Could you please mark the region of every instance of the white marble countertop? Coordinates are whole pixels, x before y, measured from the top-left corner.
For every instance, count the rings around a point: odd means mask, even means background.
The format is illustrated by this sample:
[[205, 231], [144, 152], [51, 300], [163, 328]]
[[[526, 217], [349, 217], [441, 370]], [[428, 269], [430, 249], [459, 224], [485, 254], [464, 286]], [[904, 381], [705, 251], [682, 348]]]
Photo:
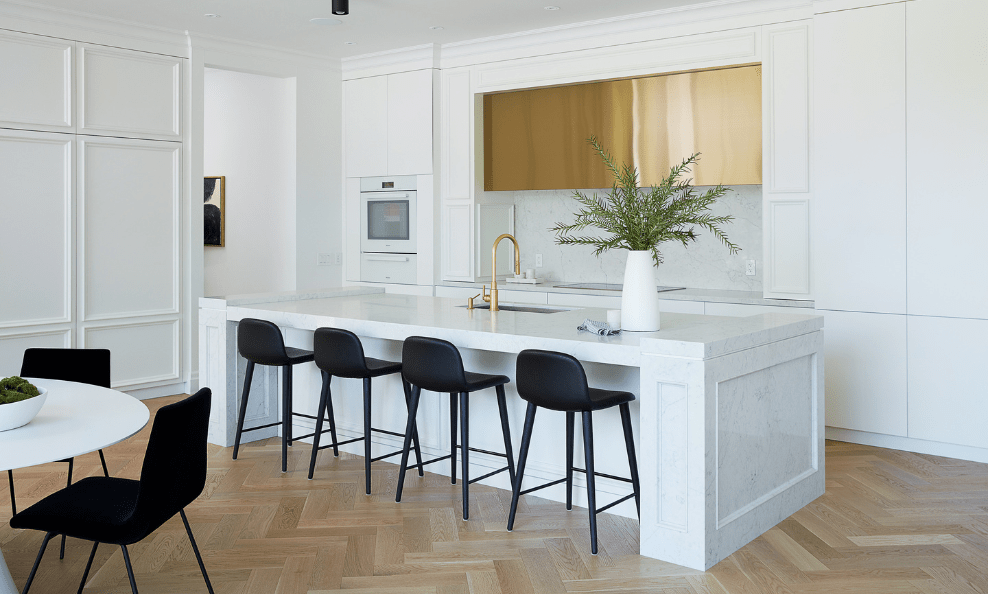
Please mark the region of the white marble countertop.
[[[693, 301], [786, 307], [814, 308], [814, 301], [784, 299], [765, 299], [759, 291], [751, 291], [691, 288], [684, 289], [659, 293], [659, 299]], [[622, 291], [561, 287], [557, 285], [577, 284], [575, 282], [557, 281], [544, 281], [538, 284], [508, 282], [502, 277], [498, 277], [498, 290], [510, 290], [620, 297]], [[489, 280], [482, 282], [441, 281], [437, 286], [479, 289], [484, 285], [491, 285]]]
[[518, 352], [529, 347], [568, 352], [580, 360], [639, 367], [642, 353], [702, 359], [707, 359], [819, 330], [824, 325], [822, 316], [781, 313], [763, 314], [746, 317], [729, 317], [668, 313], [662, 313], [662, 330], [652, 333], [623, 332], [617, 336], [603, 337], [575, 329], [585, 319], [606, 320], [606, 309], [576, 308], [549, 314], [505, 311], [467, 310], [460, 299], [385, 294], [374, 288], [351, 288], [327, 291], [333, 296], [313, 296], [304, 291], [272, 295], [267, 302], [264, 296], [235, 296], [225, 301], [221, 298], [205, 298], [200, 301], [202, 308], [227, 309], [227, 319], [234, 321], [247, 317], [261, 317], [283, 326], [311, 330], [324, 326], [343, 327], [363, 336], [401, 341], [411, 335], [424, 335], [450, 340], [460, 347], [501, 352]]

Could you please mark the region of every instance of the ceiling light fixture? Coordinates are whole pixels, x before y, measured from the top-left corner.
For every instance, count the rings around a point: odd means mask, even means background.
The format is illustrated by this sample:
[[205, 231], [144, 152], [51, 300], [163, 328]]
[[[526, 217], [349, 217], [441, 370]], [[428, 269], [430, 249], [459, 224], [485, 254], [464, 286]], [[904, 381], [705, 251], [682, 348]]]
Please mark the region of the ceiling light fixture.
[[308, 20], [314, 24], [326, 26], [335, 26], [343, 24], [341, 20], [323, 17], [316, 17]]
[[203, 17], [210, 18], [220, 18], [220, 14], [208, 13], [203, 15], [205, 16]]
[[357, 45], [357, 42], [350, 41], [346, 41], [345, 43], [344, 41], [344, 45], [353, 46], [353, 45]]
[[440, 26], [430, 26], [429, 29], [432, 30], [439, 31], [444, 29], [444, 27]]
[[332, 11], [334, 15], [349, 15], [349, 0], [332, 0]]
[[561, 9], [557, 6], [546, 6], [545, 5], [544, 10], [549, 11], [556, 11]]

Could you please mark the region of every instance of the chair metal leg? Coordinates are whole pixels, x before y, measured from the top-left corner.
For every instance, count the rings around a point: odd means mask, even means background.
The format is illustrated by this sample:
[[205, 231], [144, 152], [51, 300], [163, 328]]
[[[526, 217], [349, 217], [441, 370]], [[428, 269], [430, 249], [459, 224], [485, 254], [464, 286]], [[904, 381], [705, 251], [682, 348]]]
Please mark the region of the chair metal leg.
[[287, 450], [290, 438], [291, 410], [290, 408], [291, 404], [288, 396], [291, 392], [291, 365], [284, 365], [282, 373], [283, 377], [282, 386], [283, 387], [281, 400], [282, 406], [282, 472], [287, 472]]
[[245, 375], [244, 386], [242, 392], [242, 398], [238, 417], [238, 421], [234, 447], [232, 459], [236, 460], [238, 455], [243, 429], [247, 407], [248, 399], [255, 363], [248, 360]]
[[408, 417], [405, 434], [396, 493], [396, 502], [400, 502], [407, 466], [411, 445], [412, 433], [415, 426], [415, 418], [420, 398], [421, 390], [418, 386], [413, 386], [411, 390]]
[[575, 412], [566, 412], [566, 509], [571, 512], [572, 508], [573, 476], [574, 462], [574, 436]]
[[322, 385], [320, 399], [317, 408], [315, 432], [313, 439], [308, 475], [308, 479], [313, 479], [314, 469], [319, 449], [320, 438], [322, 431], [324, 417], [329, 390], [329, 384], [331, 377], [327, 372], [322, 371]]
[[105, 477], [109, 477], [108, 470], [106, 463], [105, 457], [102, 449], [99, 449], [98, 451]]
[[634, 492], [637, 511], [640, 519], [640, 487], [638, 470], [630, 412], [630, 407], [628, 403], [624, 403], [619, 406], [621, 415], [631, 476]]
[[29, 575], [23, 590], [22, 589], [22, 594], [27, 594], [35, 576], [43, 555], [49, 542], [56, 534], [52, 532], [47, 532], [42, 544], [35, 562]]
[[209, 593], [214, 594], [214, 592], [207, 574], [200, 552], [198, 548], [185, 513], [184, 509], [179, 511], [182, 518], [195, 554], [201, 571], [202, 573]]
[[450, 462], [451, 484], [456, 484], [457, 476], [457, 468], [456, 470], [457, 456], [456, 451], [458, 438], [457, 433], [457, 393], [451, 391], [450, 396], [450, 426], [451, 430], [450, 437], [451, 441], [450, 448]]
[[529, 450], [537, 407], [532, 403], [528, 403], [522, 437], [517, 468], [512, 490], [512, 497], [507, 527], [507, 531], [512, 531], [517, 509], [524, 473], [526, 463]]
[[130, 583], [132, 592], [132, 594], [138, 594], [138, 592], [130, 559], [128, 551], [125, 545], [121, 545], [121, 546]]
[[372, 408], [371, 395], [372, 379], [368, 377], [363, 379], [364, 429], [364, 434], [363, 438], [364, 444], [365, 470], [365, 491], [367, 495], [371, 495], [371, 471], [372, 449], [372, 425], [371, 420]]
[[468, 521], [469, 517], [469, 418], [469, 393], [465, 392], [460, 392], [461, 435], [462, 478], [462, 497], [463, 519]]
[[583, 411], [583, 430], [585, 457], [585, 463], [587, 482], [588, 502], [591, 537], [591, 551], [594, 556], [598, 553], [597, 538], [597, 530], [595, 492], [595, 480], [593, 458], [593, 442], [592, 413], [589, 411]]
[[[335, 421], [335, 415], [332, 397], [331, 386], [327, 385], [326, 389], [327, 393], [327, 404], [328, 418], [333, 446], [334, 457], [339, 457], [339, 449], [338, 445], [339, 441], [337, 435], [337, 429]], [[332, 376], [328, 378], [331, 380]]]
[[507, 460], [509, 476], [509, 481], [513, 486], [515, 475], [515, 469], [510, 432], [504, 387], [503, 385], [497, 385], [496, 389], [499, 411], [501, 419], [501, 424]]
[[[417, 429], [417, 424], [415, 424], [413, 432], [413, 446], [415, 453], [418, 466], [418, 476], [424, 476], [424, 469], [422, 465], [422, 459], [419, 439]], [[403, 390], [405, 395], [406, 405], [406, 411], [410, 402], [410, 396], [411, 386], [402, 378]]]
[[7, 470], [9, 485], [9, 491], [11, 502], [12, 511], [12, 515], [16, 515], [17, 512], [16, 507], [14, 486], [12, 470]]
[[[68, 461], [69, 466], [67, 476], [67, 488], [71, 485], [72, 480], [72, 476], [74, 465], [74, 458], [69, 458]], [[61, 537], [59, 559], [62, 560], [64, 559], [64, 555], [66, 539], [64, 533]]]
[[85, 569], [77, 594], [82, 594], [89, 573], [94, 559], [99, 542], [97, 540], [94, 544]]

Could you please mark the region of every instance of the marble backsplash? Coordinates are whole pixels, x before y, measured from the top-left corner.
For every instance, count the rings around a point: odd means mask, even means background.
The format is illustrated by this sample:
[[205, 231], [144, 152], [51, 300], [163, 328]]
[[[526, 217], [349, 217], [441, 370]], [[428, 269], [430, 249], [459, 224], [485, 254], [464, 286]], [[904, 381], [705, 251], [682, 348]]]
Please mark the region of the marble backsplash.
[[[730, 214], [735, 221], [723, 227], [729, 238], [742, 249], [737, 255], [731, 255], [726, 247], [708, 232], [698, 232], [699, 238], [687, 249], [677, 243], [665, 243], [660, 248], [665, 261], [657, 270], [658, 284], [696, 288], [762, 291], [762, 186], [735, 186], [711, 209], [716, 215]], [[563, 246], [555, 244], [555, 234], [549, 230], [556, 222], [571, 222], [579, 206], [570, 190], [514, 191], [515, 217], [515, 235], [521, 247], [522, 269], [535, 268], [537, 254], [543, 254], [543, 266], [537, 269], [538, 276], [549, 281], [623, 283], [626, 254], [623, 250], [610, 250], [595, 258], [592, 246]], [[756, 276], [745, 276], [745, 260], [756, 260]], [[598, 195], [606, 194], [608, 190], [597, 190]], [[593, 235], [592, 229], [587, 229], [588, 235]], [[708, 188], [696, 188], [701, 192]]]

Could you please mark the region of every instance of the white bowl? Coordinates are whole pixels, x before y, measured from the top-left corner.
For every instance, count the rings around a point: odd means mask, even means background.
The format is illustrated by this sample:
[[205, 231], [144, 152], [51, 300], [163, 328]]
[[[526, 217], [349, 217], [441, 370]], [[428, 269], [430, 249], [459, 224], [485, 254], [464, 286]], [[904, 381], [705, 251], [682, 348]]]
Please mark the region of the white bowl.
[[0, 404], [0, 431], [4, 431], [20, 427], [30, 422], [38, 413], [44, 404], [48, 393], [47, 389], [39, 386], [38, 389], [40, 393], [38, 396], [17, 402], [6, 404]]

